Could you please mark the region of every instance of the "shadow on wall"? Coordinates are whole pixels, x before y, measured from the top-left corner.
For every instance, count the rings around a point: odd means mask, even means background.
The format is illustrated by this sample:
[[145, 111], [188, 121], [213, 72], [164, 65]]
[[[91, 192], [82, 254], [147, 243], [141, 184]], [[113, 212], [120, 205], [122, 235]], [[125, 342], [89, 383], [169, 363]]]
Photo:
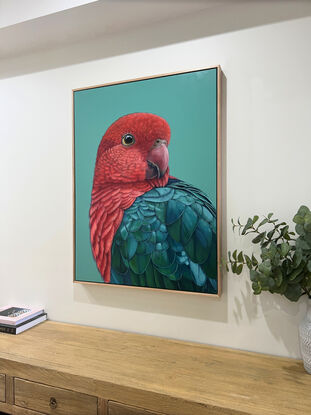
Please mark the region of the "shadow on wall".
[[[33, 51], [29, 54], [0, 60], [0, 78], [4, 78], [56, 68], [70, 65], [159, 47], [215, 35], [278, 22], [305, 17], [311, 15], [311, 5], [309, 1], [298, 0], [294, 2], [271, 1], [247, 1], [224, 4], [204, 10], [196, 14], [192, 14], [182, 18], [159, 22], [115, 34], [90, 38], [71, 44], [63, 42], [63, 46], [59, 47]], [[19, 25], [19, 37], [23, 32], [27, 33], [32, 22], [26, 22]], [[10, 27], [6, 36], [10, 36]]]
[[89, 304], [95, 304], [107, 307], [111, 307], [136, 311], [140, 311], [157, 314], [162, 314], [181, 317], [222, 322], [227, 322], [227, 300], [225, 295], [220, 298], [207, 297], [203, 295], [175, 293], [176, 292], [167, 292], [149, 289], [129, 288], [121, 286], [117, 287], [79, 284], [74, 284], [74, 301]]
[[[228, 316], [227, 279], [225, 270], [222, 280], [222, 289], [223, 295], [219, 298], [193, 294], [185, 294], [174, 292], [167, 292], [160, 290], [129, 288], [121, 286], [116, 287], [107, 285], [103, 286], [87, 284], [74, 283], [74, 301], [76, 302], [99, 305], [145, 312], [185, 317], [203, 320], [222, 322], [228, 322]], [[222, 214], [221, 242], [222, 252], [227, 252], [227, 232], [226, 223], [227, 214], [226, 203], [227, 173], [226, 160], [227, 112], [226, 93], [227, 87], [226, 76], [222, 74], [222, 90], [221, 102], [222, 106], [221, 123], [221, 137], [222, 157], [221, 162]]]
[[[290, 302], [284, 297], [268, 293], [264, 295], [260, 295], [260, 300], [262, 309], [265, 310], [264, 316], [270, 331], [276, 340], [282, 341], [290, 355], [296, 354], [297, 344], [297, 340], [299, 336], [298, 332], [297, 317], [300, 313], [299, 323], [303, 318], [307, 309], [305, 308], [301, 314], [302, 307], [301, 306], [302, 299], [297, 303]], [[296, 333], [296, 336], [289, 336], [289, 322], [293, 329], [291, 333]]]
[[[297, 349], [298, 329], [297, 320], [300, 321], [303, 319], [306, 312], [306, 307], [300, 307], [305, 300], [301, 299], [295, 303], [291, 302], [284, 297], [276, 294], [267, 293], [263, 293], [258, 296], [254, 295], [252, 290], [250, 281], [248, 279], [245, 285], [246, 289], [240, 296], [241, 300], [235, 297], [235, 306], [233, 312], [234, 317], [237, 324], [242, 321], [245, 314], [250, 324], [256, 320], [262, 318], [262, 314], [272, 335], [278, 342], [282, 342], [290, 355], [296, 355]], [[289, 330], [289, 325], [293, 326], [293, 330]], [[288, 334], [297, 332], [295, 336]]]

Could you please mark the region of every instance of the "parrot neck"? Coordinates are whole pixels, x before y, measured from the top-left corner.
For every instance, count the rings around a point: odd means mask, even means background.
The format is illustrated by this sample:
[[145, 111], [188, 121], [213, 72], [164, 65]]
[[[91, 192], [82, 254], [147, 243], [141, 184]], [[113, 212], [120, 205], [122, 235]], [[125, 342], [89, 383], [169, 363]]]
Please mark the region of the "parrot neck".
[[144, 182], [122, 183], [112, 183], [96, 184], [94, 183], [92, 191], [92, 204], [99, 204], [109, 210], [111, 204], [111, 200], [117, 198], [119, 208], [125, 210], [129, 208], [133, 204], [137, 197], [156, 187], [164, 187], [167, 183], [169, 178], [169, 174], [168, 170], [162, 178], [158, 178], [142, 181]]
[[111, 259], [111, 249], [114, 236], [122, 221], [125, 210], [132, 206], [137, 197], [156, 187], [163, 187], [167, 184], [169, 177], [168, 169], [162, 178], [152, 179], [134, 183], [108, 183], [100, 184], [94, 183], [92, 193], [92, 197], [90, 211], [90, 231], [92, 250], [99, 272], [106, 283], [110, 283]]

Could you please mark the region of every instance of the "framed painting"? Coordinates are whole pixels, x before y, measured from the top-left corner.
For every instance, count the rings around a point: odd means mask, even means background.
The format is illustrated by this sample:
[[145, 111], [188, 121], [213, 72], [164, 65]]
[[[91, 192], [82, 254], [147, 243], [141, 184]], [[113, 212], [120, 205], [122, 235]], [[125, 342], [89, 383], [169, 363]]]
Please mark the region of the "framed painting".
[[221, 71], [219, 66], [197, 70], [160, 75], [77, 89], [73, 91], [74, 223], [74, 282], [100, 284], [193, 293], [216, 296], [220, 295], [220, 86]]

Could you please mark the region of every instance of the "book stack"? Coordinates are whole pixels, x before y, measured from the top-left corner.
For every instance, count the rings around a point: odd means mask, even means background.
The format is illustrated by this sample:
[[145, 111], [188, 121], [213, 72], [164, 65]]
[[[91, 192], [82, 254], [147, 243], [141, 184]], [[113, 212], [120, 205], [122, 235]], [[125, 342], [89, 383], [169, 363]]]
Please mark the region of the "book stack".
[[44, 312], [44, 309], [39, 307], [35, 308], [30, 308], [14, 306], [10, 305], [5, 307], [0, 308], [0, 333], [18, 334], [42, 322], [47, 319], [47, 313]]

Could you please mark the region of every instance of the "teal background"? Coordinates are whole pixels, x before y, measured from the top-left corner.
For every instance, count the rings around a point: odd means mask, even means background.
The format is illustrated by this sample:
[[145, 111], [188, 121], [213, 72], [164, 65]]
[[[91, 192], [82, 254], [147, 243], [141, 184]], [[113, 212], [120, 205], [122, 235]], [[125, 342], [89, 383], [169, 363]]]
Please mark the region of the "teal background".
[[171, 129], [171, 139], [169, 147], [170, 160], [169, 165], [171, 175], [190, 183], [203, 190], [216, 207], [217, 187], [217, 68], [209, 69], [114, 85], [76, 91], [74, 92], [75, 172], [75, 279], [80, 281], [103, 282], [92, 255], [89, 233], [89, 213], [94, 169], [98, 146], [106, 130], [115, 120], [124, 115], [136, 112], [148, 112], [156, 114], [166, 119]]

